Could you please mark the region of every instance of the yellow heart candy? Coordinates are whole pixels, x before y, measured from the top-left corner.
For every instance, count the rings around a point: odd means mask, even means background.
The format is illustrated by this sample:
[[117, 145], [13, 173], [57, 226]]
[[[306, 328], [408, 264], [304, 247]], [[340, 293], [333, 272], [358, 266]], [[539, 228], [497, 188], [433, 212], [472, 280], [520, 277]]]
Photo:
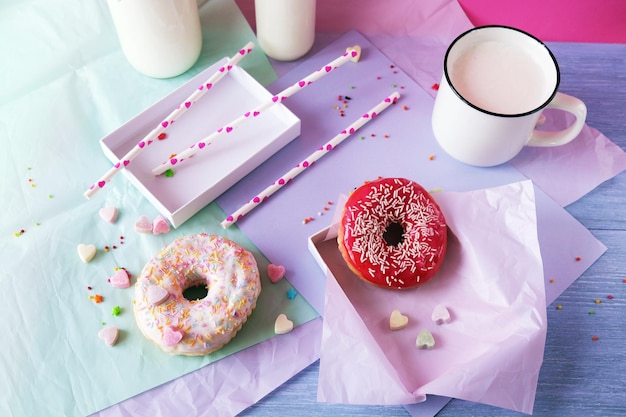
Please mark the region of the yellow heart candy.
[[394, 310], [391, 314], [390, 319], [390, 329], [396, 331], [394, 330], [399, 330], [405, 328], [408, 324], [408, 317], [404, 315], [398, 310]]
[[284, 314], [279, 314], [275, 322], [275, 333], [278, 334], [285, 334], [290, 332], [293, 328], [293, 322], [287, 318], [288, 317]]

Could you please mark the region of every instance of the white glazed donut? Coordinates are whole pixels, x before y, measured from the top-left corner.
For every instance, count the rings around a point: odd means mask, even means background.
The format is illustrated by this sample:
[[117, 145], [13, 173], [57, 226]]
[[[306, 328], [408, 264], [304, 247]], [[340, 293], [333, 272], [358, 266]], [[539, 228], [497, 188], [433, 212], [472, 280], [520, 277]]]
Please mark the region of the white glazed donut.
[[[135, 287], [134, 312], [136, 321], [143, 334], [168, 353], [193, 356], [206, 355], [219, 349], [231, 340], [243, 325], [255, 307], [261, 288], [258, 267], [252, 254], [226, 237], [202, 233], [179, 238], [161, 250], [143, 269], [137, 280]], [[190, 301], [183, 296], [183, 290], [200, 285], [207, 285], [207, 296], [201, 299]]]

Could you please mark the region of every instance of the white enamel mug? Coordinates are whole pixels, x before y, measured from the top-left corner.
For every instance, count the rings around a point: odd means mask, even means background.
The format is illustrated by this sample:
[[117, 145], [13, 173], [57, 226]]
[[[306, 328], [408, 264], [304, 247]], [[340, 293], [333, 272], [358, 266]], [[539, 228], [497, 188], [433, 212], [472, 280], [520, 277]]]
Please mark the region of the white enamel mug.
[[[560, 73], [556, 59], [547, 46], [531, 35], [518, 29], [504, 26], [485, 26], [472, 29], [458, 36], [448, 48], [444, 60], [444, 71], [435, 102], [432, 118], [433, 133], [441, 147], [450, 155], [460, 161], [471, 165], [484, 167], [498, 165], [510, 160], [518, 154], [524, 146], [538, 146], [543, 147], [563, 145], [573, 140], [583, 128], [587, 112], [585, 104], [577, 98], [558, 92]], [[544, 108], [556, 108], [573, 114], [575, 119], [570, 126], [560, 131], [542, 131], [535, 129]]]
[[148, 76], [156, 78], [168, 78], [180, 75], [192, 67], [199, 57], [202, 46], [202, 35], [197, 0], [108, 0], [108, 4], [123, 52], [130, 64], [138, 71]]

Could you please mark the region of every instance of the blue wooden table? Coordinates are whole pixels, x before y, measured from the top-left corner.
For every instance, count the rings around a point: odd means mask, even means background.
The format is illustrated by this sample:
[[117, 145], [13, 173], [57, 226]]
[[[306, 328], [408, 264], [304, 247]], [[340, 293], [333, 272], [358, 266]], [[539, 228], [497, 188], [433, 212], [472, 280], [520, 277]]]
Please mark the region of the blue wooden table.
[[[548, 308], [548, 329], [545, 354], [535, 401], [534, 416], [626, 416], [626, 173], [608, 181], [566, 209], [608, 247], [608, 251]], [[561, 91], [581, 98], [588, 106], [588, 123], [626, 150], [626, 45], [550, 43], [550, 47], [556, 56], [561, 68]], [[319, 362], [316, 362], [257, 404], [242, 413], [243, 416], [275, 416], [280, 415], [305, 416], [408, 416], [407, 410], [401, 406], [361, 406], [326, 404], [316, 402]], [[437, 415], [442, 417], [455, 416], [521, 416], [525, 414], [459, 400], [453, 400]]]

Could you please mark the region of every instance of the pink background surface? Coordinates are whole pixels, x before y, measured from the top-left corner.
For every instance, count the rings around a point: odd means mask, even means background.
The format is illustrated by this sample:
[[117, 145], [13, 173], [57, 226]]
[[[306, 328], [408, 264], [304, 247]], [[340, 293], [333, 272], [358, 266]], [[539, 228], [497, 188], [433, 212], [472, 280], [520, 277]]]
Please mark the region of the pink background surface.
[[626, 43], [626, 2], [622, 0], [520, 0], [458, 0], [470, 20], [476, 26], [488, 24], [504, 24], [514, 26], [527, 31], [544, 41], [584, 42], [605, 43]]
[[[609, 43], [626, 43], [626, 1], [621, 0], [457, 0], [473, 25], [500, 24], [514, 26], [529, 32], [543, 41]], [[402, 12], [408, 8], [414, 8], [413, 0], [398, 0], [392, 3], [398, 12], [396, 17], [389, 11], [390, 3], [382, 1], [364, 0], [317, 0], [317, 30], [323, 32], [342, 32], [348, 29], [356, 29], [365, 33], [371, 33], [372, 29], [383, 28], [387, 31], [392, 27], [398, 32], [410, 31], [411, 21], [405, 21], [404, 17], [412, 14]], [[254, 28], [254, 0], [235, 0], [250, 23]], [[428, 10], [428, 2], [420, 2], [420, 7]], [[342, 16], [338, 20], [328, 16]], [[377, 17], [378, 21], [372, 21], [373, 16]], [[392, 22], [382, 20], [393, 19]]]

